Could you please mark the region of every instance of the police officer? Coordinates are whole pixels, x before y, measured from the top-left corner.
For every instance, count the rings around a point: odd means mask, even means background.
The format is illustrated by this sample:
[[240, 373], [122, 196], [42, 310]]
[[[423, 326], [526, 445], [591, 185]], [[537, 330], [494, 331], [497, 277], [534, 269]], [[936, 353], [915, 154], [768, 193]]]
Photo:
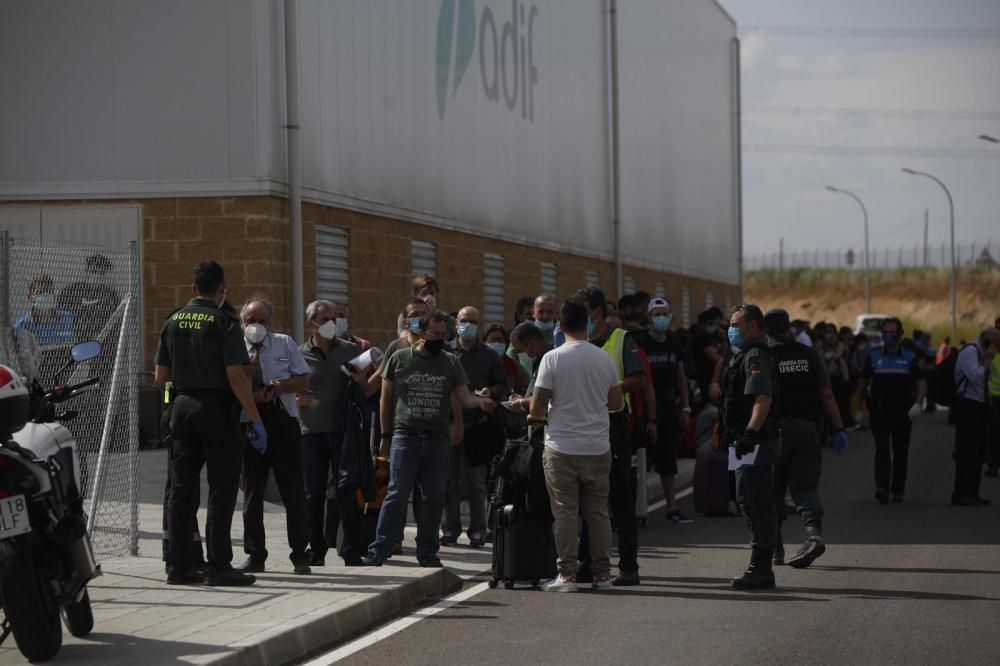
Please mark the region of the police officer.
[[[168, 505], [168, 584], [251, 585], [256, 578], [232, 569], [231, 523], [237, 497], [243, 445], [238, 422], [241, 406], [251, 420], [251, 440], [261, 452], [266, 450], [267, 438], [244, 367], [249, 361], [239, 320], [220, 311], [226, 292], [224, 270], [216, 261], [206, 260], [195, 266], [192, 301], [170, 315], [163, 327], [155, 359], [157, 384], [163, 385], [171, 379], [175, 392], [170, 426], [172, 440], [170, 468], [173, 482]], [[206, 529], [208, 570], [205, 577], [193, 567], [191, 542], [198, 506], [195, 500], [202, 466], [207, 466], [209, 493]]]
[[765, 315], [765, 327], [772, 356], [777, 368], [777, 393], [780, 397], [777, 406], [772, 408], [778, 418], [782, 448], [775, 465], [774, 496], [778, 525], [776, 546], [773, 559], [774, 564], [784, 564], [784, 551], [781, 526], [785, 516], [784, 503], [785, 491], [789, 490], [808, 537], [802, 547], [787, 563], [794, 568], [806, 568], [826, 551], [822, 537], [822, 524], [824, 513], [818, 492], [822, 458], [822, 433], [825, 429], [823, 413], [827, 414], [833, 429], [832, 445], [838, 456], [847, 450], [848, 441], [825, 367], [815, 350], [791, 338], [789, 316], [783, 309], [772, 309]]
[[884, 344], [870, 351], [863, 372], [863, 393], [871, 414], [871, 427], [876, 449], [875, 465], [876, 499], [880, 504], [888, 504], [891, 496], [893, 502], [902, 502], [905, 490], [912, 419], [922, 414], [920, 406], [926, 393], [926, 383], [921, 377], [917, 356], [914, 351], [904, 349], [902, 345], [903, 326], [899, 319], [891, 317], [883, 321], [881, 329]]
[[769, 589], [775, 586], [772, 561], [777, 535], [777, 522], [773, 491], [774, 464], [781, 451], [777, 420], [771, 410], [777, 379], [777, 372], [764, 338], [764, 317], [758, 305], [742, 304], [732, 310], [728, 335], [731, 345], [741, 350], [731, 356], [724, 374], [722, 388], [722, 421], [726, 441], [735, 448], [737, 497], [751, 537], [752, 557], [748, 569], [731, 583], [738, 589]]

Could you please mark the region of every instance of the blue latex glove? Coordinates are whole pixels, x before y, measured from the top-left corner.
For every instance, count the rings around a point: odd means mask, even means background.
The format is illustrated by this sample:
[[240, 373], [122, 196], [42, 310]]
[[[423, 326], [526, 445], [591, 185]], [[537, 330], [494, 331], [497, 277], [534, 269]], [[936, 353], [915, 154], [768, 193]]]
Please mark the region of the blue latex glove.
[[831, 444], [836, 455], [842, 455], [848, 451], [849, 441], [846, 433], [843, 429], [834, 433], [831, 437]]
[[251, 423], [251, 429], [249, 435], [249, 442], [254, 449], [256, 450], [262, 455], [266, 452], [268, 443], [268, 437], [262, 422], [255, 421]]

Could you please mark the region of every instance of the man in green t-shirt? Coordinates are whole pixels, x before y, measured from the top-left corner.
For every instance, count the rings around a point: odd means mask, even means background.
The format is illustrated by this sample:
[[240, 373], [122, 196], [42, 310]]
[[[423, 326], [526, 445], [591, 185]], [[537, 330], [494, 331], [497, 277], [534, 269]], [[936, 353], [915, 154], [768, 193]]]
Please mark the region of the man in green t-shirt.
[[420, 321], [420, 341], [412, 347], [399, 350], [387, 361], [382, 371], [382, 390], [380, 402], [382, 439], [381, 454], [389, 456], [390, 472], [388, 492], [380, 513], [375, 539], [363, 561], [368, 566], [378, 566], [391, 556], [392, 542], [402, 530], [407, 500], [415, 481], [419, 481], [422, 492], [422, 505], [418, 522], [416, 543], [418, 564], [427, 567], [442, 567], [437, 554], [439, 547], [439, 526], [443, 512], [449, 466], [449, 446], [461, 443], [461, 429], [452, 429], [453, 408], [480, 409], [489, 413], [497, 406], [493, 399], [474, 396], [468, 389], [468, 380], [458, 358], [443, 349], [448, 333], [447, 316], [434, 313]]

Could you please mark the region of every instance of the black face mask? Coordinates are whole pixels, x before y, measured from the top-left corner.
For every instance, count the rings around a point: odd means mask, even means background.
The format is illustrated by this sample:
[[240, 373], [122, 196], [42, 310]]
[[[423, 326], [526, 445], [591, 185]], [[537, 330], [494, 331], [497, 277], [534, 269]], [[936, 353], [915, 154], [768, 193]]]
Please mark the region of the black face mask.
[[428, 340], [424, 342], [424, 349], [434, 356], [439, 355], [442, 351], [444, 347], [444, 340], [437, 339], [439, 340]]

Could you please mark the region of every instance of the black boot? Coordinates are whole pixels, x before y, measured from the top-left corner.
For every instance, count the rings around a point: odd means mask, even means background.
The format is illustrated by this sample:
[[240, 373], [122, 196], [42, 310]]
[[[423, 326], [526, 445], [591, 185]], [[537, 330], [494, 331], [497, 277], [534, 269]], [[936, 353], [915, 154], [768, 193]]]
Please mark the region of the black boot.
[[753, 548], [750, 565], [741, 576], [733, 580], [732, 585], [735, 589], [748, 590], [756, 590], [771, 589], [775, 587], [775, 579], [772, 568], [773, 551], [757, 548]]
[[789, 566], [796, 568], [807, 568], [825, 552], [826, 548], [822, 538], [821, 526], [806, 526], [807, 539], [800, 549], [788, 562]]
[[785, 550], [783, 544], [783, 539], [779, 528], [778, 536], [772, 559], [774, 565], [784, 565]]

